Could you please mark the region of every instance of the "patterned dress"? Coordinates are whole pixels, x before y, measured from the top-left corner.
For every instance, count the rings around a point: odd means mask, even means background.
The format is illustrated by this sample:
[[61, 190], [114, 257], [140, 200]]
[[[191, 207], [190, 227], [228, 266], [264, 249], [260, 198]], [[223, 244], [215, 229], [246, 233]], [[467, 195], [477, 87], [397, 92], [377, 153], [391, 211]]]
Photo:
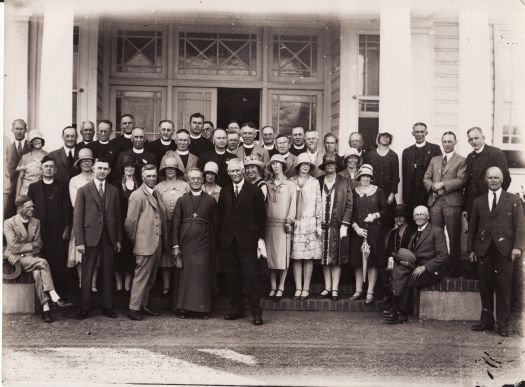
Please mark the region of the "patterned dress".
[[[25, 171], [22, 180], [21, 187], [19, 195], [27, 195], [29, 185], [40, 180], [42, 177], [41, 159], [35, 159], [30, 151], [29, 153], [23, 155], [16, 169], [17, 172]], [[44, 151], [44, 156], [48, 153]]]
[[321, 259], [321, 241], [315, 230], [321, 227], [321, 194], [318, 180], [308, 174], [305, 184], [300, 185], [296, 175], [290, 179], [295, 182], [297, 186], [296, 211], [296, 218], [293, 237], [292, 251], [291, 258], [300, 260]]

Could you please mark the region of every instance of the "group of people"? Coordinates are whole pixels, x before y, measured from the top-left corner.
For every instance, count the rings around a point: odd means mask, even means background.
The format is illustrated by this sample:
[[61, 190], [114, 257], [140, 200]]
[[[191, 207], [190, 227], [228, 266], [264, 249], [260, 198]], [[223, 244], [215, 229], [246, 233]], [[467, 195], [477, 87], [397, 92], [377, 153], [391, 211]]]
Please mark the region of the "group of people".
[[[108, 120], [81, 123], [79, 142], [75, 126], [62, 129], [63, 147], [46, 154], [44, 137], [37, 130], [27, 131], [24, 120], [14, 120], [12, 130], [15, 140], [6, 147], [6, 167], [4, 183], [4, 232], [7, 242], [5, 257], [34, 274], [46, 321], [52, 321], [48, 299], [60, 306], [70, 306], [57, 295], [66, 291], [71, 269], [76, 268], [81, 295], [80, 319], [88, 318], [92, 293], [97, 291], [97, 277], [101, 276], [104, 315], [114, 317], [112, 289], [130, 295], [128, 318], [135, 320], [159, 313], [150, 307], [150, 293], [159, 271], [162, 282], [162, 295], [171, 296], [171, 305], [180, 317], [209, 317], [212, 305], [212, 289], [218, 272], [222, 270], [232, 309], [224, 318], [230, 320], [244, 317], [243, 291], [255, 325], [263, 324], [260, 300], [265, 284], [260, 284], [258, 258], [266, 259], [270, 274], [268, 299], [278, 302], [283, 296], [288, 269], [292, 266], [296, 300], [308, 300], [314, 264], [321, 265], [325, 289], [314, 297], [339, 301], [339, 286], [343, 265], [350, 263], [355, 274], [355, 291], [351, 300], [364, 298], [367, 305], [375, 301], [377, 284], [383, 288], [389, 306], [382, 314], [387, 324], [407, 322], [410, 290], [436, 283], [446, 274], [460, 276], [460, 240], [462, 211], [466, 211], [469, 221], [468, 251], [471, 262], [477, 261], [483, 314], [475, 330], [494, 329], [493, 294], [496, 287], [498, 328], [501, 335], [508, 334], [512, 264], [525, 247], [523, 209], [518, 197], [505, 192], [511, 179], [503, 151], [484, 143], [483, 129], [474, 126], [466, 133], [474, 151], [465, 158], [454, 151], [457, 139], [453, 132], [444, 132], [441, 146], [425, 141], [428, 131], [425, 123], [415, 123], [411, 131], [416, 143], [402, 151], [402, 183], [398, 156], [390, 147], [394, 138], [387, 132], [378, 133], [375, 149], [365, 150], [361, 133], [350, 134], [347, 152], [338, 154], [338, 137], [328, 132], [320, 145], [319, 131], [293, 127], [290, 136], [276, 133], [270, 125], [259, 130], [251, 123], [230, 122], [226, 129], [216, 128], [198, 112], [189, 118], [189, 129], [177, 129], [171, 120], [161, 120], [158, 129], [160, 138], [147, 142], [145, 130], [136, 126], [134, 117], [127, 113], [120, 118], [121, 135], [110, 140], [113, 124]], [[403, 204], [396, 204], [396, 195], [401, 181]]]

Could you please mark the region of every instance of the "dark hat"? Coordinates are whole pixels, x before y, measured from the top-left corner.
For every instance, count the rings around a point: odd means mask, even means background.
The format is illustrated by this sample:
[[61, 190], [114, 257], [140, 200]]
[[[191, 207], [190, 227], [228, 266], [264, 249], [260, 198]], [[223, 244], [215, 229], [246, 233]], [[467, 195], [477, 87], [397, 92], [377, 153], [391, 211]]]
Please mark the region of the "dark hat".
[[43, 164], [49, 161], [53, 161], [55, 164], [56, 166], [56, 162], [54, 158], [48, 155], [46, 155], [40, 160], [41, 164]]
[[396, 258], [399, 263], [412, 268], [415, 268], [416, 264], [416, 257], [413, 252], [405, 248], [401, 248], [396, 252], [392, 255]]
[[407, 209], [405, 205], [403, 204], [397, 204], [394, 210], [394, 217], [397, 217], [402, 216], [406, 218], [407, 216]]
[[136, 168], [136, 162], [133, 156], [129, 155], [125, 155], [123, 156], [122, 167], [124, 168], [130, 166]]
[[325, 154], [323, 157], [323, 163], [319, 165], [319, 169], [324, 171], [327, 164], [335, 164], [336, 166], [336, 170], [337, 172], [342, 171], [345, 167], [337, 160], [336, 155], [332, 154]]

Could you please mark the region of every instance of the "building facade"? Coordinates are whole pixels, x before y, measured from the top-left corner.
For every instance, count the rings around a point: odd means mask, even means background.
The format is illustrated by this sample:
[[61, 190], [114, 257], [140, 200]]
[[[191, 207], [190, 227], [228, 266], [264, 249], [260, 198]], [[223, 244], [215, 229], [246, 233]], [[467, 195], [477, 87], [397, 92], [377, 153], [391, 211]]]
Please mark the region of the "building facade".
[[378, 1], [350, 2], [345, 5], [274, 1], [237, 3], [203, 1], [198, 4], [175, 1], [149, 0], [76, 2], [58, 0], [38, 1], [23, 0], [5, 2], [5, 78], [4, 139], [8, 138], [11, 121], [20, 117], [43, 132], [48, 151], [61, 145], [60, 133], [63, 126], [88, 120], [111, 119], [114, 123], [122, 113], [135, 114], [137, 125], [145, 127], [149, 138], [158, 137], [157, 124], [160, 119], [172, 119], [178, 128], [187, 127], [190, 113], [198, 111], [221, 128], [230, 120], [252, 121], [259, 127], [270, 125], [287, 134], [294, 125], [334, 133], [340, 138], [340, 151], [345, 150], [350, 132], [359, 131], [364, 135], [366, 146], [373, 147], [378, 130], [393, 133], [393, 148], [398, 154], [413, 142], [411, 127], [414, 122], [426, 122], [429, 128], [429, 141], [439, 143], [443, 132], [453, 130], [458, 136], [458, 152], [464, 155], [471, 151], [466, 139], [466, 130], [474, 125], [484, 129], [487, 142], [504, 149], [513, 175], [512, 191], [520, 192], [525, 184], [525, 116], [524, 36], [522, 24], [525, 6], [518, 1], [456, 1], [444, 8], [436, 1]]

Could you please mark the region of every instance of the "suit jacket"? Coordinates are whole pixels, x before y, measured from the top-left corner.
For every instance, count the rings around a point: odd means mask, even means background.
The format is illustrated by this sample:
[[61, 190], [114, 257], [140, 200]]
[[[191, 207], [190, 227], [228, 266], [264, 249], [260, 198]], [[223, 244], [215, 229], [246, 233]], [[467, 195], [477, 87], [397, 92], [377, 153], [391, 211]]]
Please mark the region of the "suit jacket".
[[22, 153], [18, 154], [14, 141], [7, 144], [4, 147], [4, 193], [10, 193], [10, 191], [15, 189], [18, 177], [18, 173], [16, 172], [16, 168], [22, 156], [30, 151], [30, 147], [27, 141], [24, 139], [24, 144], [22, 148]]
[[424, 265], [426, 270], [439, 276], [444, 275], [446, 270], [446, 266], [449, 258], [444, 231], [440, 227], [434, 226], [428, 223], [421, 235], [416, 245], [414, 250], [412, 250], [412, 243], [417, 234], [417, 227], [411, 237], [408, 245], [415, 255], [417, 260], [416, 262], [417, 266]]
[[[352, 221], [353, 199], [352, 187], [349, 181], [340, 175], [336, 175], [334, 201], [332, 207], [332, 215], [330, 223], [330, 227], [339, 230], [340, 226], [343, 224], [350, 226]], [[322, 193], [325, 177], [324, 175], [318, 178], [320, 186], [321, 192]]]
[[[47, 155], [55, 160], [56, 170], [55, 178], [63, 182], [68, 183], [71, 178], [81, 172], [71, 164], [70, 166], [64, 147], [62, 147], [53, 151]], [[75, 150], [74, 155], [74, 161], [78, 160], [78, 151]]]
[[221, 158], [220, 159], [214, 148], [214, 150], [202, 153], [197, 165], [199, 169], [204, 170], [206, 163], [211, 161], [215, 162], [218, 166], [218, 180], [216, 183], [222, 187], [223, 187], [231, 183], [231, 180], [228, 174], [227, 169], [227, 162], [236, 157], [229, 152], [225, 152], [224, 157]]
[[192, 168], [196, 168], [198, 166], [199, 158], [195, 155], [191, 153], [189, 153], [186, 167], [184, 167], [184, 165], [180, 156], [177, 151], [168, 151], [163, 158], [163, 159], [172, 156], [170, 157], [175, 157], [176, 161], [176, 164], [179, 169], [184, 172], [184, 180], [187, 180], [187, 171]]
[[[255, 144], [251, 154], [250, 156], [255, 157], [259, 160], [262, 161], [266, 164], [268, 163], [270, 159], [268, 151], [262, 146], [257, 144]], [[243, 145], [240, 145], [234, 152], [243, 163], [246, 157], [246, 156]]]
[[106, 220], [107, 229], [112, 245], [122, 241], [122, 225], [121, 204], [118, 189], [106, 181], [105, 186], [105, 207], [103, 207], [100, 198], [96, 181], [92, 181], [78, 189], [75, 202], [74, 213], [74, 227], [73, 227], [76, 245], [84, 244], [87, 247], [93, 247], [97, 246], [101, 238], [103, 229], [103, 221]]
[[265, 232], [266, 213], [263, 193], [258, 187], [244, 180], [244, 183], [236, 200], [234, 198], [233, 183], [223, 188], [222, 188], [219, 196], [218, 207], [219, 231], [219, 242], [222, 248], [226, 248], [230, 247], [235, 239], [237, 245], [240, 249], [256, 251], [257, 247], [258, 238], [264, 238]]
[[69, 194], [69, 185], [59, 180], [55, 179], [51, 185], [55, 195], [58, 196], [57, 202], [63, 205], [59, 208], [54, 208], [52, 209], [46, 208], [46, 203], [44, 193], [44, 183], [42, 179], [32, 184], [31, 183], [28, 189], [28, 195], [32, 200], [34, 204], [34, 217], [40, 220], [41, 224], [46, 224], [46, 214], [50, 211], [54, 211], [61, 215], [62, 220], [61, 224], [54, 226], [59, 228], [63, 232], [64, 228], [72, 225], [72, 213], [71, 202]]
[[297, 157], [293, 154], [289, 153], [288, 157], [285, 158], [286, 166], [286, 174], [285, 172], [286, 177], [290, 178], [296, 175], [296, 168], [295, 170], [296, 165], [296, 161]]
[[6, 240], [6, 246], [4, 252], [4, 256], [7, 258], [15, 256], [20, 258], [22, 254], [29, 256], [37, 256], [41, 253], [42, 243], [40, 229], [40, 223], [38, 219], [34, 218], [30, 218], [27, 232], [18, 214], [4, 221], [4, 233]]
[[122, 177], [124, 173], [123, 169], [124, 159], [127, 156], [131, 156], [135, 161], [135, 179], [137, 180], [138, 184], [142, 184], [142, 167], [147, 164], [151, 164], [156, 165], [156, 156], [152, 153], [144, 149], [143, 153], [138, 154], [133, 152], [133, 148], [123, 151], [118, 155], [117, 160], [114, 167], [111, 172], [110, 179], [112, 182], [119, 181]]
[[502, 190], [502, 192], [494, 212], [490, 212], [488, 201], [488, 193], [480, 196], [474, 200], [472, 212], [470, 217], [468, 230], [467, 249], [468, 253], [474, 251], [478, 257], [485, 255], [492, 241], [500, 253], [505, 256], [509, 257], [513, 248], [519, 249], [523, 251], [525, 248], [525, 222], [521, 199], [517, 196]]
[[[431, 207], [440, 196], [444, 196], [444, 199], [447, 206], [462, 206], [462, 190], [467, 178], [466, 171], [466, 159], [455, 152], [448, 162], [443, 170], [442, 166], [443, 156], [436, 156], [432, 158], [428, 167], [425, 173], [423, 183], [425, 187], [430, 193], [427, 206]], [[444, 191], [438, 193], [431, 191], [432, 183], [444, 182]]]
[[146, 147], [145, 148], [156, 156], [157, 164], [156, 164], [158, 169], [159, 168], [161, 160], [167, 152], [168, 151], [172, 150], [173, 151], [177, 149], [177, 148], [176, 144], [174, 140], [171, 140], [170, 145], [167, 147], [163, 145], [160, 139], [158, 139], [151, 142], [148, 142]]
[[85, 148], [90, 148], [90, 145], [96, 141], [92, 141], [88, 143], [87, 143], [82, 140], [76, 144], [75, 147], [75, 153], [79, 151], [80, 149]]
[[485, 173], [488, 168], [494, 166], [499, 167], [503, 173], [503, 178], [502, 189], [507, 190], [511, 182], [511, 179], [506, 158], [502, 151], [498, 148], [485, 144], [482, 153], [471, 152], [466, 158], [467, 170], [467, 180], [465, 188], [465, 196], [464, 200], [467, 212], [471, 215], [472, 206], [475, 198], [488, 192], [488, 188], [485, 182]]
[[[416, 145], [414, 144], [409, 147], [404, 149], [402, 153], [402, 172], [403, 202], [407, 204], [412, 203], [412, 199], [415, 182], [414, 179], [415, 168], [414, 167], [416, 155]], [[426, 170], [432, 158], [441, 155], [441, 151], [439, 145], [427, 142], [424, 147], [424, 169]]]
[[154, 254], [158, 246], [166, 248], [167, 242], [166, 217], [161, 205], [148, 191], [146, 186], [143, 184], [130, 195], [127, 215], [125, 221], [125, 230], [130, 239], [134, 244], [133, 255], [138, 255], [145, 256]]
[[114, 155], [114, 149], [109, 142], [106, 147], [97, 140], [90, 143], [86, 147], [92, 150], [93, 156], [95, 159], [100, 158], [104, 158], [110, 163], [110, 167], [112, 167], [111, 161], [116, 159], [118, 155]]

